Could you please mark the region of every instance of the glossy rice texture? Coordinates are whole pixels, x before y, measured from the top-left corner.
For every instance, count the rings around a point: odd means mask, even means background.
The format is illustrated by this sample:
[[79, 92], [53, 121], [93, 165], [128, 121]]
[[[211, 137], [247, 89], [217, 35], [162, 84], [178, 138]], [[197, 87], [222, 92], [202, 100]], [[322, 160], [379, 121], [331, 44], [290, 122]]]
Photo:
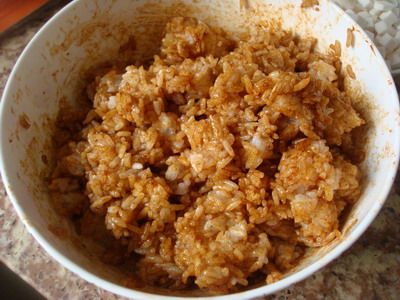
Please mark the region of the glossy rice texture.
[[112, 68], [101, 72], [87, 88], [90, 101], [88, 110], [61, 108], [55, 141], [58, 148], [57, 162], [50, 184], [54, 203], [59, 211], [76, 222], [79, 233], [103, 242], [108, 247], [104, 257], [111, 262], [127, 265], [142, 284], [168, 287], [172, 289], [205, 289], [213, 293], [233, 292], [257, 281], [274, 282], [297, 264], [307, 247], [321, 247], [340, 236], [340, 216], [344, 209], [357, 201], [360, 194], [360, 172], [357, 166], [361, 159], [353, 153], [362, 153], [359, 145], [353, 145], [352, 130], [363, 125], [364, 121], [352, 105], [352, 99], [344, 92], [338, 45], [329, 53], [321, 54], [315, 51], [316, 39], [303, 39], [282, 30], [275, 24], [259, 24], [238, 40], [233, 40], [220, 29], [212, 28], [196, 19], [177, 17], [167, 23], [160, 51], [148, 66], [130, 65], [124, 69]]

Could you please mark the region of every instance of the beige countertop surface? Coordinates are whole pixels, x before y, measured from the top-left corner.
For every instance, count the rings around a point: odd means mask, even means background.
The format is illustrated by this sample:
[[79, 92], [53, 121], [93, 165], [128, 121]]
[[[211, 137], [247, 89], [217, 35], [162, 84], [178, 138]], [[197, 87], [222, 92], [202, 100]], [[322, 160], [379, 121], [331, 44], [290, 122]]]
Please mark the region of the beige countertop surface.
[[[375, 221], [357, 242], [339, 258], [320, 271], [303, 281], [267, 298], [271, 299], [400, 299], [400, 176], [398, 175], [389, 197]], [[0, 181], [0, 257], [1, 261], [48, 299], [123, 299], [85, 281], [63, 267], [47, 254], [28, 232], [17, 216]], [[53, 1], [52, 5], [36, 13], [17, 27], [0, 36], [0, 93], [1, 95], [9, 74], [21, 51], [46, 20], [50, 18], [66, 1]]]

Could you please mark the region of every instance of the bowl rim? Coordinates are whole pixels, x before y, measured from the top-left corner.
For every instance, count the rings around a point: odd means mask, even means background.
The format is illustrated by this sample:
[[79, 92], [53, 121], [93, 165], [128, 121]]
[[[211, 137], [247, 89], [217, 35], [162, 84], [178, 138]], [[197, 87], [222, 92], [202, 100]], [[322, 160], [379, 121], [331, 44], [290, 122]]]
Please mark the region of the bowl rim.
[[[379, 197], [383, 201], [377, 201], [367, 214], [365, 218], [358, 223], [353, 229], [352, 233], [331, 249], [318, 260], [278, 281], [274, 283], [236, 293], [214, 296], [197, 297], [177, 296], [170, 296], [150, 293], [128, 288], [106, 280], [92, 273], [74, 262], [59, 252], [53, 247], [52, 242], [47, 240], [36, 227], [31, 224], [17, 198], [10, 187], [11, 181], [8, 175], [8, 168], [6, 162], [7, 158], [5, 154], [3, 144], [6, 140], [6, 136], [3, 133], [3, 123], [6, 105], [6, 102], [10, 102], [11, 88], [11, 84], [15, 79], [18, 72], [21, 67], [21, 62], [23, 58], [37, 42], [39, 36], [46, 33], [49, 28], [57, 22], [59, 18], [68, 13], [75, 7], [80, 0], [74, 0], [63, 7], [43, 25], [33, 37], [21, 53], [12, 70], [6, 83], [0, 103], [0, 171], [7, 194], [19, 218], [24, 224], [28, 231], [48, 254], [65, 268], [87, 281], [110, 292], [129, 298], [142, 299], [217, 299], [221, 300], [234, 299], [245, 299], [273, 294], [298, 282], [303, 280], [324, 267], [337, 258], [353, 244], [365, 231], [375, 218], [384, 204], [390, 192], [399, 165], [400, 147], [400, 136], [396, 142], [394, 151], [397, 159], [395, 164], [391, 168], [387, 170], [387, 179], [381, 186]], [[377, 60], [385, 61], [384, 60], [378, 49], [361, 27], [336, 4], [330, 0], [323, 0], [334, 7], [338, 14], [343, 14], [358, 30], [364, 34], [364, 39], [369, 43], [377, 55]], [[397, 111], [399, 111], [399, 96], [393, 83], [394, 94], [397, 101]], [[389, 78], [393, 78], [387, 66], [383, 71]]]

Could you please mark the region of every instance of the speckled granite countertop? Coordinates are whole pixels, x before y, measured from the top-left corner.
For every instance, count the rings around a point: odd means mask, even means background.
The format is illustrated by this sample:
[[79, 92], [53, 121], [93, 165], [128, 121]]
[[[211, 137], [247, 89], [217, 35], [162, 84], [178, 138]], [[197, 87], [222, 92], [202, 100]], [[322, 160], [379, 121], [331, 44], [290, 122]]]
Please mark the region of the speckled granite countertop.
[[[364, 235], [346, 253], [326, 267], [305, 280], [268, 298], [269, 299], [400, 299], [400, 175], [398, 175], [390, 196], [377, 218]], [[30, 284], [48, 299], [124, 299], [99, 288], [85, 281], [64, 268], [50, 257], [39, 245], [27, 231], [15, 212], [0, 180], [0, 257], [2, 262]], [[22, 50], [42, 24], [62, 6], [68, 1], [52, 1], [51, 5], [37, 13], [18, 27], [0, 36], [0, 94], [1, 94], [11, 69]]]

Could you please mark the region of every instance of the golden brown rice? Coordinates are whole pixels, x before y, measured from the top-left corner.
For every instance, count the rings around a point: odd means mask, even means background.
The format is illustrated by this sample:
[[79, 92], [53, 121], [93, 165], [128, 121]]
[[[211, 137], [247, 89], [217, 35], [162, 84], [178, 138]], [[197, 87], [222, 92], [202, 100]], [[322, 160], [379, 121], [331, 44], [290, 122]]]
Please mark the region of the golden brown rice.
[[[113, 68], [98, 76], [88, 88], [91, 108], [85, 116], [67, 109], [60, 110], [59, 130], [55, 139], [58, 149], [57, 163], [50, 185], [56, 207], [65, 215], [75, 220], [80, 234], [101, 240], [109, 249], [105, 256], [108, 262], [119, 263], [133, 261], [131, 268], [143, 283], [176, 289], [202, 288], [218, 294], [234, 291], [261, 277], [269, 283], [278, 279], [298, 263], [307, 247], [322, 247], [341, 235], [339, 219], [344, 209], [356, 201], [360, 195], [359, 168], [349, 160], [348, 145], [354, 128], [361, 126], [364, 122], [352, 105], [352, 99], [341, 89], [339, 69], [340, 43], [331, 46], [335, 53], [321, 54], [315, 51], [316, 40], [311, 38], [302, 39], [271, 24], [252, 28], [247, 38], [234, 42], [223, 31], [192, 18], [177, 17], [167, 23], [160, 51], [149, 67], [130, 65], [124, 70]], [[341, 144], [347, 140], [346, 150]]]

